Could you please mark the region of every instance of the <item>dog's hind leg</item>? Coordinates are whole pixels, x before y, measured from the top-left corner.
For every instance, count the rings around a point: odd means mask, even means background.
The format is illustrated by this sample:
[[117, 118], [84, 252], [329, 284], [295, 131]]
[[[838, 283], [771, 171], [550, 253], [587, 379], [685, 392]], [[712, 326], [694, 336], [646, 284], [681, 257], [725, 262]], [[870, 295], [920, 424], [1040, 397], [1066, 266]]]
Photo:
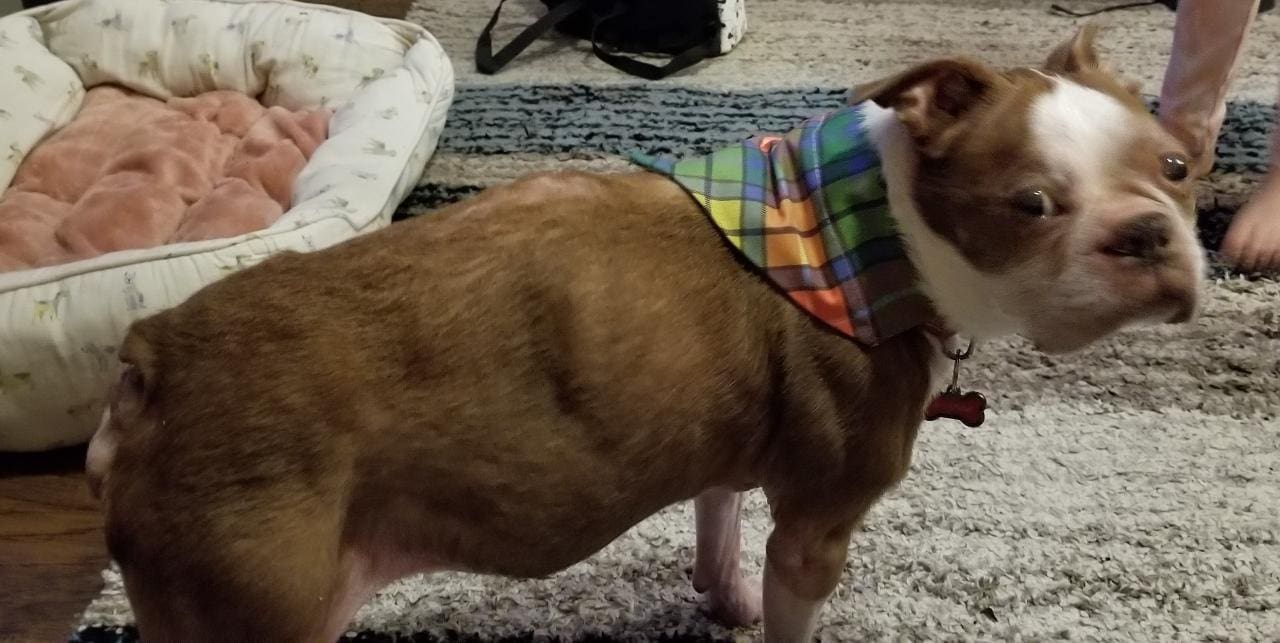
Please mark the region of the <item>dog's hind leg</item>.
[[[137, 548], [119, 557], [127, 592], [137, 619], [140, 637], [149, 643], [177, 642], [249, 642], [310, 643], [338, 640], [360, 603], [348, 599], [351, 571], [340, 563], [335, 539], [303, 521], [286, 521], [293, 524], [250, 524], [247, 515], [242, 539], [220, 539], [216, 550], [199, 535], [165, 539], [163, 550], [139, 557], [149, 546], [140, 542]], [[187, 553], [178, 554], [171, 548], [189, 546]], [[168, 556], [168, 562], [156, 563], [157, 558]]]
[[[312, 643], [337, 640], [358, 605], [360, 569], [344, 556], [349, 464], [334, 442], [282, 440], [270, 414], [192, 406], [206, 417], [165, 417], [166, 400], [172, 393], [146, 339], [134, 331], [123, 343], [121, 358], [127, 364], [112, 392], [109, 413], [92, 446], [87, 465], [104, 502], [107, 550], [120, 567], [143, 641]], [[301, 480], [299, 471], [316, 474]]]
[[729, 626], [741, 626], [753, 624], [762, 617], [761, 587], [757, 581], [744, 579], [740, 571], [742, 493], [719, 487], [702, 492], [695, 500], [697, 542], [693, 578], [694, 590], [707, 595], [708, 607], [713, 618]]

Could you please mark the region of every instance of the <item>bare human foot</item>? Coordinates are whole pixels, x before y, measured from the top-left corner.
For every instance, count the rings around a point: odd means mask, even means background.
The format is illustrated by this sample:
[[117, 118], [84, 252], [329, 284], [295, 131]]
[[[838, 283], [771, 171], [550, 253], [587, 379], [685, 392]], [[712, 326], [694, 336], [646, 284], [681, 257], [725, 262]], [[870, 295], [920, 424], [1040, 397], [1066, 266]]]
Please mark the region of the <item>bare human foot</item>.
[[726, 586], [715, 586], [704, 590], [707, 596], [707, 609], [713, 619], [721, 624], [732, 628], [750, 626], [760, 621], [763, 615], [761, 582], [757, 579], [740, 578], [738, 581]]
[[763, 612], [761, 583], [757, 580], [744, 578], [740, 570], [741, 520], [743, 494], [728, 488], [719, 487], [706, 490], [695, 499], [697, 543], [692, 582], [695, 591], [706, 595], [707, 608], [713, 619], [729, 627], [749, 626], [761, 620]]
[[1257, 192], [1235, 216], [1222, 243], [1222, 253], [1240, 270], [1246, 272], [1280, 272], [1280, 168], [1274, 168], [1269, 174]]

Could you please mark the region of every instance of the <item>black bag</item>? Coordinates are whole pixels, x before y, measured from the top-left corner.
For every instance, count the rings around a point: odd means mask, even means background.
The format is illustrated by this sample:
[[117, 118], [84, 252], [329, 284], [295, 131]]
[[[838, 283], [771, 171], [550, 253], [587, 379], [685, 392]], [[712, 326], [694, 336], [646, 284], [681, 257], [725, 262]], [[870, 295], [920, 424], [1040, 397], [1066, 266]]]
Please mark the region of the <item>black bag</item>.
[[[591, 42], [596, 56], [621, 71], [650, 80], [664, 78], [709, 57], [722, 54], [721, 31], [724, 27], [717, 0], [541, 0], [548, 8], [548, 13], [529, 26], [494, 55], [491, 34], [506, 0], [500, 0], [493, 15], [477, 40], [476, 63], [478, 71], [488, 74], [496, 73], [516, 56], [553, 27], [561, 33]], [[619, 52], [669, 55], [670, 59], [660, 66], [623, 56]]]

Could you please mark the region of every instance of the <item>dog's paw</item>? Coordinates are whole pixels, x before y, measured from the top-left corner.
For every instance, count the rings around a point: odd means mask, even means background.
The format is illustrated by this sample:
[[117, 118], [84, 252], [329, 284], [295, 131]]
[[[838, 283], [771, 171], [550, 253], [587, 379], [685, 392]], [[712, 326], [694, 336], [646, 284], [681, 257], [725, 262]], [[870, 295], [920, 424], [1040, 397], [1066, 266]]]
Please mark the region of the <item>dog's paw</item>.
[[740, 627], [749, 626], [759, 622], [763, 615], [763, 606], [761, 585], [759, 581], [754, 579], [740, 579], [736, 583], [723, 587], [713, 587], [706, 591], [706, 608], [712, 618], [721, 624], [730, 627]]

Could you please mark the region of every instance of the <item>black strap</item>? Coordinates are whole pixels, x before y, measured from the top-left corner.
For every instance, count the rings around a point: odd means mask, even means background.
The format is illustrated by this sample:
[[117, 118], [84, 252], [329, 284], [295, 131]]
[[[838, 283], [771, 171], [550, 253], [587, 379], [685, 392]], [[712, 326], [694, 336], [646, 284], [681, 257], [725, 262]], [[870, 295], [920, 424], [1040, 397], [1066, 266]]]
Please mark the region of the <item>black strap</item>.
[[584, 6], [588, 0], [568, 0], [551, 8], [548, 12], [519, 34], [495, 55], [492, 46], [492, 31], [498, 20], [502, 7], [506, 0], [500, 0], [491, 18], [477, 40], [475, 54], [476, 66], [479, 73], [494, 74], [506, 65], [536, 40], [559, 23]]
[[597, 57], [608, 64], [626, 73], [649, 80], [657, 80], [665, 78], [709, 57], [719, 54], [719, 43], [717, 39], [697, 45], [670, 58], [665, 64], [660, 66], [605, 51], [593, 40], [593, 49]]
[[1051, 4], [1051, 9], [1062, 14], [1074, 17], [1087, 17], [1113, 11], [1130, 9], [1158, 4], [1162, 4], [1169, 6], [1170, 3], [1160, 0], [1145, 0], [1143, 1], [1131, 2], [1104, 7], [1096, 10], [1083, 12], [1078, 12], [1058, 4]]
[[665, 64], [659, 66], [607, 51], [601, 47], [596, 37], [600, 25], [625, 13], [625, 3], [615, 2], [609, 14], [597, 17], [594, 23], [591, 40], [594, 53], [602, 61], [626, 73], [649, 80], [657, 80], [668, 77], [705, 59], [720, 54], [719, 33], [715, 33], [706, 41], [671, 57]]

